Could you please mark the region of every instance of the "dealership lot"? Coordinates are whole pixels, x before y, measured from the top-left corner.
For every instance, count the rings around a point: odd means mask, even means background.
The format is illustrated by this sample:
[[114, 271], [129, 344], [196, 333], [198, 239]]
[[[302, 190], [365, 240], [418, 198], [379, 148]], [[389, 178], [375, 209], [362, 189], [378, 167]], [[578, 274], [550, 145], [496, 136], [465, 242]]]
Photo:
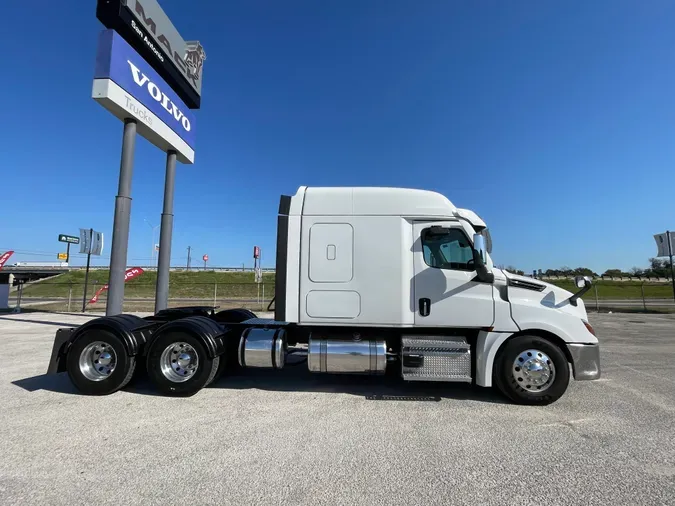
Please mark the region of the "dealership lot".
[[675, 317], [664, 315], [618, 314], [590, 315], [601, 340], [603, 377], [600, 381], [572, 383], [566, 395], [554, 405], [541, 408], [514, 406], [492, 391], [464, 385], [407, 384], [388, 378], [310, 376], [302, 365], [279, 372], [259, 372], [223, 379], [191, 398], [165, 398], [154, 395], [151, 386], [141, 379], [124, 391], [105, 397], [83, 397], [74, 390], [65, 374], [44, 377], [55, 329], [84, 322], [88, 316], [42, 313], [0, 314], [0, 446], [4, 457], [0, 463], [0, 499], [3, 504], [313, 504], [520, 504], [528, 502], [559, 504], [675, 504]]

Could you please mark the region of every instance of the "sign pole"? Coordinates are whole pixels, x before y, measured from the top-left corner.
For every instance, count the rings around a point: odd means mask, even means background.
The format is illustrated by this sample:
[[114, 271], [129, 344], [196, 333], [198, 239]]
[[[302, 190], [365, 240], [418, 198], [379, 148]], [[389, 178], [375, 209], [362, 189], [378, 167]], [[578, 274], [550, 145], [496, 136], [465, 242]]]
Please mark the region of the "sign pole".
[[66, 263], [69, 263], [69, 256], [70, 246], [70, 242], [68, 242], [67, 245], [66, 259]]
[[93, 239], [93, 229], [90, 229], [90, 234], [88, 243], [87, 260], [85, 274], [84, 289], [82, 307], [82, 312], [85, 312], [87, 299], [87, 291], [88, 281], [90, 266], [91, 250]]
[[110, 263], [109, 290], [106, 307], [106, 317], [122, 313], [124, 294], [124, 281], [126, 269], [130, 219], [131, 197], [131, 186], [136, 133], [137, 127], [136, 120], [131, 118], [125, 118], [124, 125], [119, 180], [118, 193], [116, 197]]
[[675, 269], [673, 265], [673, 254], [671, 242], [671, 235], [669, 230], [665, 233], [667, 234], [667, 238], [669, 251], [670, 264], [671, 272], [671, 278], [673, 289], [673, 297], [675, 301]]
[[161, 218], [160, 239], [158, 258], [155, 309], [155, 313], [168, 307], [169, 289], [170, 261], [172, 235], [174, 194], [177, 152], [170, 150], [167, 152], [163, 210]]

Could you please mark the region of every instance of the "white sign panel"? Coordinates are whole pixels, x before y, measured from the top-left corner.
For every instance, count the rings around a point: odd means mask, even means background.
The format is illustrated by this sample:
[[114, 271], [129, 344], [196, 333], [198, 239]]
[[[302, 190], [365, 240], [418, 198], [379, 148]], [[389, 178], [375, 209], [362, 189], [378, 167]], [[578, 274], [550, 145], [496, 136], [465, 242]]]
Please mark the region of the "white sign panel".
[[669, 251], [668, 238], [668, 233], [663, 233], [654, 235], [658, 250], [657, 257], [670, 256], [671, 252], [675, 252], [675, 233], [670, 234], [671, 249]]
[[80, 253], [84, 254], [101, 255], [103, 248], [103, 235], [101, 232], [93, 231], [92, 233], [91, 229], [86, 229], [80, 228]]
[[80, 254], [88, 254], [90, 250], [90, 229], [86, 229], [80, 228]]
[[91, 246], [91, 255], [102, 255], [104, 241], [103, 240], [103, 233], [95, 231], [94, 230], [93, 234]]

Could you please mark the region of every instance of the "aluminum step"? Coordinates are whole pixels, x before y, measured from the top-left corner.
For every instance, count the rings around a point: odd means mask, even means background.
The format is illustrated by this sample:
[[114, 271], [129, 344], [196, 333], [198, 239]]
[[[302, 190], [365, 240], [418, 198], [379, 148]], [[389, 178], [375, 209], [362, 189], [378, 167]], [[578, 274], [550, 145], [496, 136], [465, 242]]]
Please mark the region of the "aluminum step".
[[402, 337], [402, 377], [409, 381], [435, 381], [458, 382], [471, 382], [471, 353], [470, 346], [464, 337], [454, 336], [450, 337], [442, 336], [424, 336], [410, 335]]

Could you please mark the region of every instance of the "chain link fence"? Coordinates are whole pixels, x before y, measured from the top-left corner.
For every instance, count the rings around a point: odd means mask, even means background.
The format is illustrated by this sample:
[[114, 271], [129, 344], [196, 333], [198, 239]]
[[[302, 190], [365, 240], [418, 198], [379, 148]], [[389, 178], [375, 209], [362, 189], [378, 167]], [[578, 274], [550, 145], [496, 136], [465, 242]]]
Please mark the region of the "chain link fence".
[[[273, 280], [265, 280], [261, 283], [205, 282], [194, 282], [169, 283], [169, 308], [192, 305], [218, 306], [224, 308], [244, 307], [256, 311], [266, 311], [274, 295], [275, 285]], [[583, 297], [587, 311], [675, 311], [672, 283], [616, 281], [598, 280]], [[58, 311], [82, 311], [84, 298], [85, 311], [101, 312], [106, 310], [107, 290], [101, 293], [97, 302], [89, 302], [104, 284], [92, 278], [84, 295], [84, 283], [55, 282], [43, 281], [24, 285], [10, 294], [10, 306]], [[125, 285], [124, 311], [150, 312], [154, 311], [155, 284], [135, 280]], [[555, 284], [571, 292], [578, 291], [571, 280], [557, 280]]]
[[[275, 284], [269, 281], [260, 283], [225, 283], [221, 282], [199, 283], [175, 283], [169, 285], [169, 307], [177, 307], [193, 305], [217, 306], [222, 309], [242, 307], [257, 311], [266, 311], [274, 296]], [[82, 311], [84, 306], [84, 311], [99, 312], [105, 311], [107, 299], [107, 289], [101, 292], [96, 302], [90, 302], [103, 285], [96, 280], [92, 280], [88, 285], [85, 295], [83, 283], [59, 283], [46, 281], [20, 286], [10, 294], [10, 306], [37, 309], [48, 311]], [[153, 312], [156, 292], [155, 283], [145, 283], [136, 282], [125, 285], [124, 312]]]
[[675, 303], [673, 295], [673, 287], [671, 283], [638, 282], [613, 282], [601, 281], [594, 284], [589, 291], [583, 297], [587, 310], [596, 312], [611, 311], [619, 312], [623, 311], [664, 312], [675, 312]]

